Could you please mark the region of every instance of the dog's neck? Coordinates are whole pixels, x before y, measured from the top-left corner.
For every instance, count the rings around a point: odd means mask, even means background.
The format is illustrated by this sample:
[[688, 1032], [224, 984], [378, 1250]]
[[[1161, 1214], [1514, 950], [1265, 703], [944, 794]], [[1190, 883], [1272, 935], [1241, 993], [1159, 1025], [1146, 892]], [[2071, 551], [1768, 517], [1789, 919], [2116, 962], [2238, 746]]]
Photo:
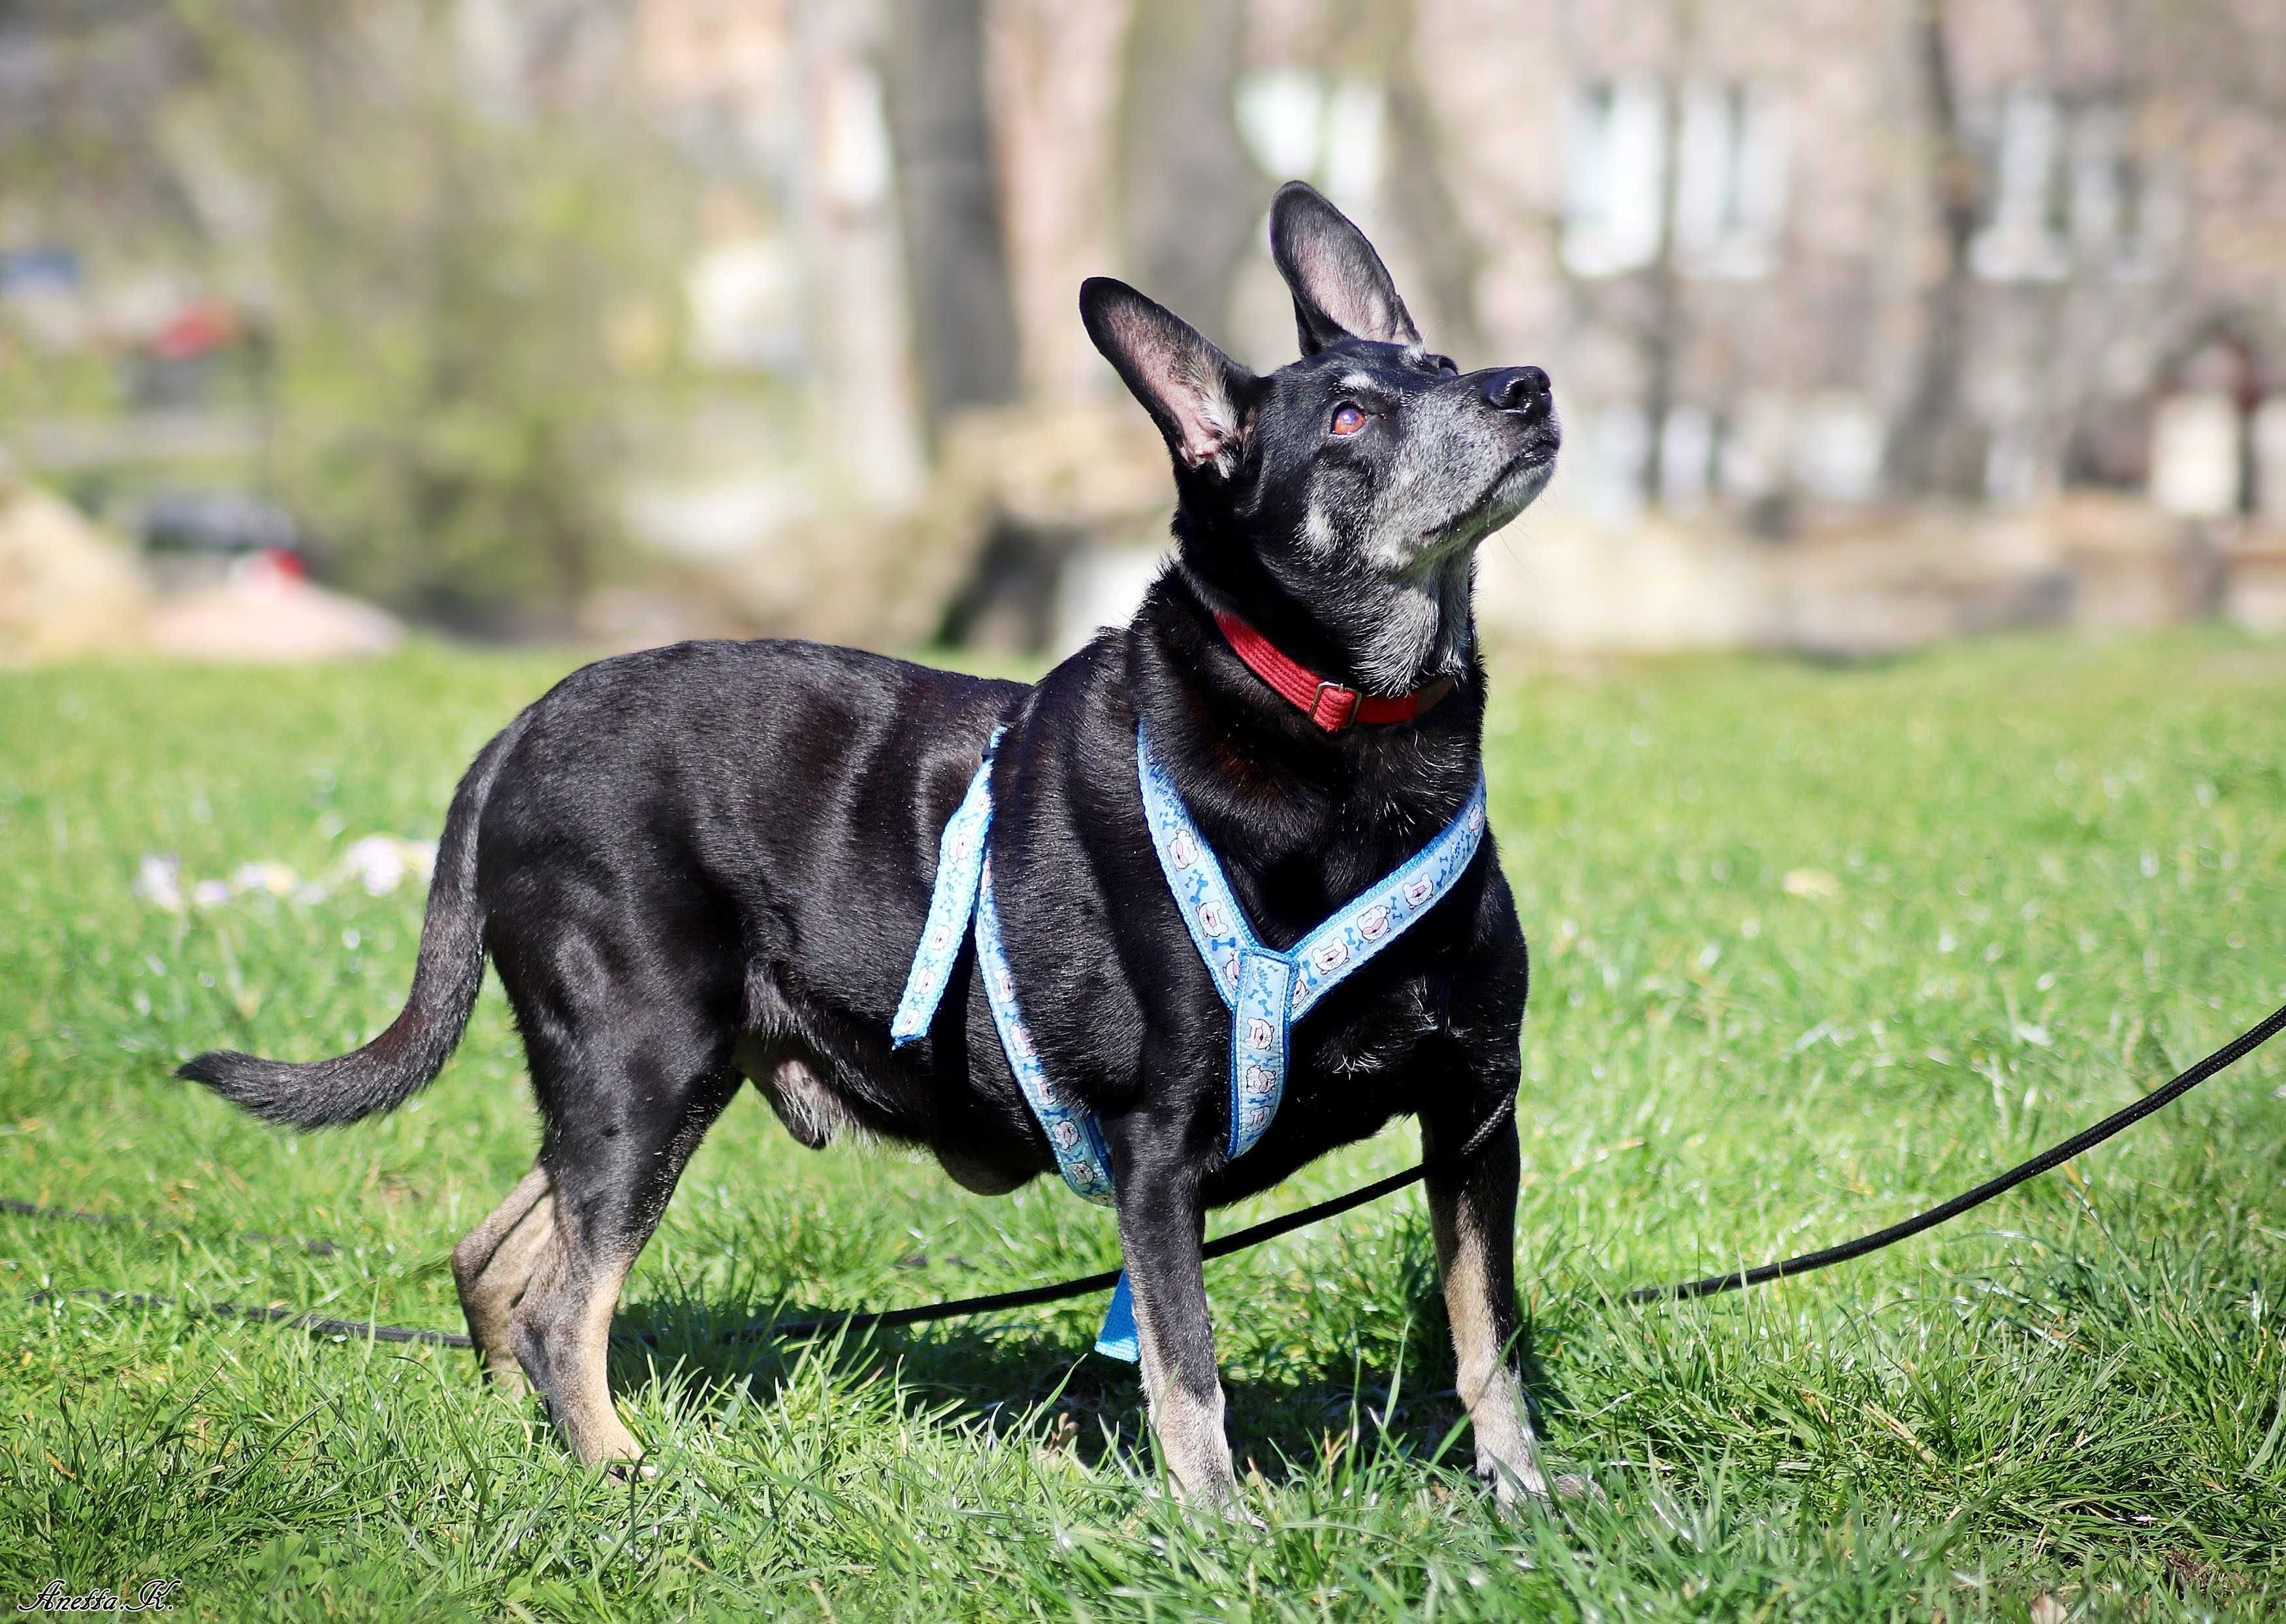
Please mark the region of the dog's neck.
[[1288, 656], [1332, 681], [1366, 694], [1397, 697], [1442, 678], [1462, 679], [1469, 671], [1475, 646], [1472, 552], [1459, 551], [1415, 575], [1398, 579], [1361, 572], [1343, 580], [1336, 591], [1312, 593], [1313, 603], [1288, 587], [1249, 551], [1237, 555], [1244, 562], [1219, 570], [1202, 563], [1204, 548], [1186, 537], [1176, 557], [1174, 573], [1205, 611], [1232, 612], [1250, 622]]
[[[1236, 877], [1243, 899], [1266, 928], [1308, 929], [1338, 903], [1409, 857], [1458, 811], [1481, 772], [1483, 668], [1466, 642], [1453, 644], [1459, 668], [1453, 687], [1413, 719], [1324, 729], [1242, 659], [1214, 619], [1217, 607], [1243, 617], [1290, 658], [1343, 683], [1358, 682], [1359, 665], [1342, 658], [1330, 633], [1273, 596], [1221, 591], [1178, 563], [1155, 583], [1127, 635], [1126, 697], [1144, 718], [1188, 808]], [[1428, 637], [1393, 688], [1424, 685], [1446, 653]]]
[[[1422, 727], [1436, 739], [1434, 779], [1462, 764], [1446, 747], [1456, 744], [1472, 764], [1483, 700], [1481, 666], [1476, 656], [1465, 560], [1447, 590], [1454, 603], [1426, 592], [1418, 619], [1400, 619], [1384, 650], [1398, 649], [1383, 669], [1402, 674], [1368, 686], [1360, 662], [1322, 625], [1282, 595], [1234, 592], [1208, 579], [1178, 556], [1151, 589], [1133, 628], [1162, 653], [1149, 664], [1189, 691], [1191, 713], [1216, 718], [1226, 731], [1289, 738], [1314, 760], [1320, 744], [1344, 743], [1343, 753], [1352, 761], [1381, 755], [1381, 744], [1403, 744], [1397, 756], [1421, 762]], [[1217, 621], [1233, 615], [1311, 677], [1388, 699], [1433, 688], [1436, 696], [1408, 721], [1350, 721], [1328, 732], [1296, 698], [1251, 662]]]
[[1439, 678], [1463, 676], [1474, 643], [1472, 604], [1473, 565], [1470, 555], [1462, 554], [1415, 577], [1364, 581], [1333, 605], [1320, 609], [1312, 618], [1329, 624], [1330, 641], [1341, 650], [1351, 684], [1366, 693], [1392, 695], [1415, 690]]

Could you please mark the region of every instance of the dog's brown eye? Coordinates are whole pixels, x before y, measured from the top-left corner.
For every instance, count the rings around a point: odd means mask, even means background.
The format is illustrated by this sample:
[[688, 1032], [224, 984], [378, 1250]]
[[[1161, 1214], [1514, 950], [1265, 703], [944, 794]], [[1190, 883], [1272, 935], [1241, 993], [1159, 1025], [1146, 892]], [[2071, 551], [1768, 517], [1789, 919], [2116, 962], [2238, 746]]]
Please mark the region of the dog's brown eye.
[[1331, 432], [1337, 436], [1346, 436], [1354, 434], [1362, 429], [1368, 421], [1365, 414], [1353, 404], [1344, 403], [1336, 408], [1330, 422]]

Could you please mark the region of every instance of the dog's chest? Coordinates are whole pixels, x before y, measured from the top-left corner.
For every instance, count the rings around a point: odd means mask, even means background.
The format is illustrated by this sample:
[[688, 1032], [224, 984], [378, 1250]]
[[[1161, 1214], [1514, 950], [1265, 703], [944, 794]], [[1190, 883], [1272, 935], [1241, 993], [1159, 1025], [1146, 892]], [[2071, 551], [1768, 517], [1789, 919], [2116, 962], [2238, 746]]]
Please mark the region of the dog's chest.
[[1294, 1033], [1296, 1085], [1324, 1092], [1399, 1085], [1448, 1035], [1444, 1012], [1432, 1006], [1427, 977], [1414, 974], [1388, 981], [1376, 987], [1360, 988], [1347, 999], [1337, 994]]
[[1361, 995], [1346, 1007], [1320, 1009], [1294, 1034], [1292, 1061], [1283, 1106], [1250, 1153], [1226, 1162], [1209, 1180], [1211, 1203], [1219, 1204], [1273, 1187], [1294, 1171], [1336, 1148], [1371, 1138], [1394, 1120], [1423, 1112], [1439, 1092], [1459, 1084], [1452, 1037], [1428, 1015], [1417, 986], [1376, 996]]

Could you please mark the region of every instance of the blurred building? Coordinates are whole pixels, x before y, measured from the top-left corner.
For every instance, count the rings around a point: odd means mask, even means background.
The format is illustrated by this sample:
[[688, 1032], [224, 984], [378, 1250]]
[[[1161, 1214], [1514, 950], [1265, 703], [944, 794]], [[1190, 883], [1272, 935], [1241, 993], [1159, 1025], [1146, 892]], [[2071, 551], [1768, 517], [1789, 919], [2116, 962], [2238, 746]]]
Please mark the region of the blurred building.
[[[2076, 484], [2153, 490], [2180, 512], [2286, 511], [2286, 12], [2245, 6], [1817, 1], [1777, 11], [1743, 0], [1623, 0], [1594, 8], [1530, 0], [1415, 0], [1406, 24], [1351, 50], [1340, 34], [1357, 7], [1267, 0], [1248, 9], [1237, 120], [1263, 177], [1307, 175], [1369, 225], [1439, 341], [1477, 359], [1543, 358], [1559, 380], [1573, 434], [1570, 496], [1601, 513], [1791, 494], [1841, 502], [1926, 490], [2022, 502]], [[992, 8], [1026, 343], [1045, 389], [1093, 378], [1072, 356], [1071, 288], [1115, 256], [1105, 131], [1121, 36], [1097, 9], [1009, 3]], [[1245, 266], [1237, 312], [1188, 312], [1261, 366], [1289, 352], [1282, 302], [1258, 264]], [[1929, 356], [1939, 321], [1957, 367], [1931, 396]], [[1934, 408], [1958, 421], [1935, 430], [1918, 419]]]
[[[1487, 330], [1511, 346], [1560, 334], [1587, 501], [1601, 508], [1796, 493], [1840, 501], [1929, 490], [2020, 503], [2073, 485], [2145, 486], [2185, 513], [2286, 508], [2286, 466], [2260, 468], [2286, 378], [2286, 171], [2258, 157], [2280, 134], [2276, 83], [2230, 96], [2231, 52], [2251, 46], [2286, 59], [2286, 13], [2249, 7], [2227, 28], [2190, 5], [1812, 4], [1785, 8], [1659, 0], [1633, 7], [1508, 7], [1505, 29], [1441, 4], [1423, 8], [1421, 28], [1455, 130], [1520, 106], [1538, 114], [1503, 146], [1560, 150], [1557, 166], [1489, 162], [1483, 144], [1448, 143], [1498, 263], [1480, 296]], [[1543, 221], [1538, 233], [1500, 230], [1500, 218]]]
[[[1232, 35], [1230, 112], [1257, 215], [1275, 178], [1309, 177], [1368, 225], [1435, 341], [1470, 364], [1530, 357], [1556, 374], [1569, 430], [1566, 465], [1541, 525], [1723, 527], [1778, 539], [1920, 497], [2036, 509], [2074, 490], [2130, 493], [2181, 518], [2286, 524], [2286, 12], [2253, 5], [1814, 1], [1778, 12], [1742, 0], [1623, 0], [1608, 5], [1420, 0], [1402, 9], [1262, 0], [1190, 9]], [[1048, 399], [1086, 400], [1112, 387], [1072, 315], [1083, 276], [1127, 266], [1116, 185], [1126, 8], [999, 0], [984, 10], [1013, 296], [1028, 384]], [[704, 84], [792, 169], [839, 115], [832, 97], [784, 95], [792, 26], [772, 10], [650, 0], [646, 25], [682, 85]], [[1226, 304], [1183, 311], [1257, 367], [1291, 354], [1286, 301], [1257, 247], [1235, 266]], [[2058, 567], [2018, 550], [2001, 590], [2053, 604], [2022, 569]], [[2153, 595], [2154, 616], [2175, 612], [2187, 585]], [[1716, 618], [1747, 636], [1752, 606]]]

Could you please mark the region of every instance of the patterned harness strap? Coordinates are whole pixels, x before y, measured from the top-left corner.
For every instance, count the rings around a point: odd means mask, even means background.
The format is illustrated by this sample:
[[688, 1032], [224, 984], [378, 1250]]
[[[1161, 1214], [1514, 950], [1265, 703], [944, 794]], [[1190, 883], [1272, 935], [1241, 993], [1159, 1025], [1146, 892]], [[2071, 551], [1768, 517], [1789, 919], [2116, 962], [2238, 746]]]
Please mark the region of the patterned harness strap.
[[[1216, 989], [1233, 1013], [1228, 1155], [1242, 1155], [1266, 1132], [1283, 1096], [1291, 1023], [1427, 912], [1462, 877], [1482, 841], [1486, 792], [1481, 774], [1459, 813], [1423, 850], [1283, 952], [1262, 944], [1139, 721], [1138, 771], [1146, 819], [1163, 874]], [[991, 765], [1003, 729], [995, 729], [972, 783], [941, 838], [937, 871], [923, 934], [890, 1029], [895, 1047], [925, 1037], [937, 1012], [973, 918], [987, 998], [1013, 1074], [1049, 1141], [1060, 1171], [1074, 1192], [1096, 1204], [1112, 1204], [1114, 1187], [1108, 1147], [1092, 1109], [1048, 1076], [1023, 1019], [1002, 942], [989, 853]], [[1130, 1288], [1121, 1273], [1096, 1350], [1131, 1362], [1139, 1358]]]
[[1415, 857], [1355, 897], [1289, 950], [1266, 948], [1257, 937], [1217, 858], [1195, 827], [1169, 771], [1152, 749], [1147, 729], [1138, 723], [1139, 776], [1146, 816], [1159, 862], [1200, 955], [1234, 1018], [1228, 1155], [1234, 1158], [1253, 1147], [1269, 1125], [1283, 1096], [1289, 1027], [1332, 989], [1403, 934], [1456, 883], [1476, 855], [1486, 823], [1486, 788], [1481, 774], [1454, 818]]
[[1092, 1110], [1064, 1091], [1048, 1076], [1021, 1013], [1002, 942], [988, 853], [991, 815], [989, 784], [993, 758], [1004, 729], [995, 728], [967, 792], [941, 837], [937, 872], [920, 945], [890, 1029], [894, 1047], [903, 1047], [926, 1036], [934, 1020], [974, 918], [980, 967], [1005, 1053], [1023, 1094], [1046, 1135], [1062, 1176], [1076, 1193], [1098, 1204], [1110, 1205], [1114, 1197], [1109, 1157]]

